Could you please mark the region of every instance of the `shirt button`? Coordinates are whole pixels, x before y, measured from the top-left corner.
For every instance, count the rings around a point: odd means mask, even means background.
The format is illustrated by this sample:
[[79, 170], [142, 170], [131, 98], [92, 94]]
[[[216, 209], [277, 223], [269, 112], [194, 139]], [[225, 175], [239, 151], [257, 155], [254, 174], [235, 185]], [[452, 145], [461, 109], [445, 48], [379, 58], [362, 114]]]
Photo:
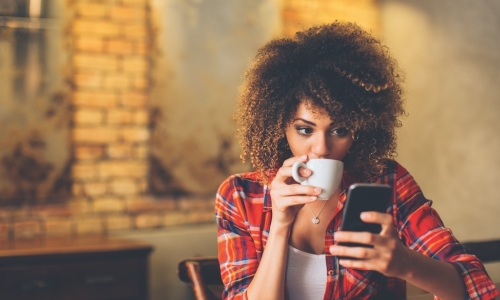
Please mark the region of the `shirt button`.
[[334, 271], [332, 270], [328, 270], [328, 274], [329, 276], [333, 276], [334, 275]]

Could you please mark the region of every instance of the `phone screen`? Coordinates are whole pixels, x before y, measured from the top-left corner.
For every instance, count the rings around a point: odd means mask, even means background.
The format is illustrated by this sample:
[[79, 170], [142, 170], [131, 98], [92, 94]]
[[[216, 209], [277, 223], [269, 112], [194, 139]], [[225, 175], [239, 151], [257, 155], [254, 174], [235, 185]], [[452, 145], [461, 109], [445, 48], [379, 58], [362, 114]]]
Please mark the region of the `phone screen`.
[[[354, 184], [349, 187], [343, 215], [340, 231], [352, 231], [363, 232], [380, 233], [381, 229], [380, 224], [365, 223], [360, 218], [360, 214], [365, 211], [369, 211], [386, 212], [390, 200], [392, 196], [392, 189], [389, 185], [381, 184]], [[354, 243], [339, 243], [339, 245], [356, 246], [370, 247], [367, 245], [358, 244]]]

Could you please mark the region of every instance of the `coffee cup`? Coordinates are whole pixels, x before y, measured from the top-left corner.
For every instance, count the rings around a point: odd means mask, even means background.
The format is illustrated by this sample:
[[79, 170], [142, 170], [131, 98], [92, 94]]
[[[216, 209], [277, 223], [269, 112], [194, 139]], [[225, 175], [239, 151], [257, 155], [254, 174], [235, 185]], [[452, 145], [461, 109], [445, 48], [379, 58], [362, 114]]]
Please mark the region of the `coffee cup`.
[[[328, 159], [310, 159], [305, 163], [301, 161], [295, 162], [292, 167], [292, 175], [295, 181], [299, 182], [302, 185], [308, 185], [321, 188], [322, 192], [318, 196], [318, 200], [329, 200], [337, 190], [339, 188], [343, 173], [343, 162], [338, 160]], [[312, 175], [306, 178], [299, 175], [299, 168], [306, 168], [312, 171]]]

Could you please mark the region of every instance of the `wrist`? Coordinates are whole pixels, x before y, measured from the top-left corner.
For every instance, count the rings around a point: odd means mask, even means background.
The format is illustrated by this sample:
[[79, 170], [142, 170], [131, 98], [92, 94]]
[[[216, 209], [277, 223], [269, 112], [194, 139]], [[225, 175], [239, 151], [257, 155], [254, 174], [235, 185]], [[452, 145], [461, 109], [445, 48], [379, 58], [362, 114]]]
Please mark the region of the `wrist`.
[[291, 225], [283, 224], [281, 224], [277, 222], [271, 222], [270, 229], [270, 234], [274, 234], [272, 235], [283, 237], [288, 239], [290, 233], [291, 227]]
[[411, 282], [415, 275], [415, 264], [418, 264], [419, 255], [420, 254], [406, 247], [404, 247], [405, 258], [403, 261], [402, 268], [400, 273], [398, 277], [403, 280]]

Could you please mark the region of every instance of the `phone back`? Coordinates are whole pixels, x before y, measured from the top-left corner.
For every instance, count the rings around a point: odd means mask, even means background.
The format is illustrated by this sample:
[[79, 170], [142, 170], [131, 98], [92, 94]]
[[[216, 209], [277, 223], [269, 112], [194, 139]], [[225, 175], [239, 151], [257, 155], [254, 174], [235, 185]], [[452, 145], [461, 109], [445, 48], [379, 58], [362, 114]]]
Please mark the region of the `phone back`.
[[361, 221], [360, 216], [361, 212], [368, 211], [386, 212], [388, 204], [392, 196], [392, 189], [389, 185], [377, 184], [352, 184], [349, 189], [343, 215], [343, 218], [340, 230], [347, 231], [366, 231], [374, 233], [379, 233], [382, 227], [378, 224], [371, 224]]

